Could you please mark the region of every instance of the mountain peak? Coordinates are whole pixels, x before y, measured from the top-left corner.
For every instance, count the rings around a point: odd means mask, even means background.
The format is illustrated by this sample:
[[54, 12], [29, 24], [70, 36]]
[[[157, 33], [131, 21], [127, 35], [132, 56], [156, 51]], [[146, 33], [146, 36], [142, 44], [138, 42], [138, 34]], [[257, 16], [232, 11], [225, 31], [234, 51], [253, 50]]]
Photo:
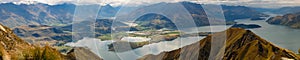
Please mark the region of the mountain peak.
[[[284, 49], [274, 45], [271, 43], [261, 38], [249, 30], [245, 30], [240, 28], [229, 28], [228, 30], [210, 35], [207, 37], [198, 42], [184, 47], [179, 49], [167, 52], [164, 52], [157, 55], [147, 55], [139, 59], [142, 60], [161, 59], [165, 60], [166, 59], [172, 59], [187, 60], [191, 59], [193, 60], [197, 59], [200, 60], [204, 59], [207, 60], [210, 56], [211, 51], [217, 51], [215, 50], [211, 50], [212, 42], [212, 38], [219, 37], [217, 36], [222, 36], [225, 32], [226, 34], [226, 43], [224, 47], [225, 47], [225, 51], [221, 51], [213, 53], [211, 54], [218, 54], [213, 57], [220, 58], [226, 60], [242, 60], [247, 59], [262, 60], [287, 59], [299, 59], [299, 56], [298, 56], [294, 53], [293, 52], [286, 49]], [[220, 43], [220, 41], [216, 41], [213, 43]]]

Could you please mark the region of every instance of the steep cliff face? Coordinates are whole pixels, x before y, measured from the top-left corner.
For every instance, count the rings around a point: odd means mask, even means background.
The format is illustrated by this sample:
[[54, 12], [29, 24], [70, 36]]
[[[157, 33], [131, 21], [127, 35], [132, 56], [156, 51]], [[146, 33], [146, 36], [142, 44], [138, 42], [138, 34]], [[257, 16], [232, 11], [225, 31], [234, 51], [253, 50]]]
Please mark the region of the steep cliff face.
[[[299, 59], [299, 56], [298, 56], [294, 53], [286, 49], [285, 49], [278, 47], [271, 43], [263, 39], [256, 35], [252, 32], [251, 31], [238, 28], [231, 28], [223, 32], [213, 34], [213, 36], [219, 36], [223, 34], [220, 34], [226, 32], [226, 44], [224, 45], [225, 51], [219, 51], [215, 57], [219, 57], [224, 60], [265, 60], [294, 59]], [[209, 58], [211, 50], [212, 38], [212, 35], [209, 36], [198, 42], [184, 47], [179, 49], [167, 52], [164, 52], [157, 55], [147, 55], [139, 59], [140, 60], [191, 60], [189, 59], [196, 60], [206, 60]], [[224, 56], [223, 54], [219, 52], [223, 52]], [[218, 42], [220, 41], [215, 41]]]
[[267, 20], [267, 21], [269, 24], [282, 25], [288, 26], [294, 28], [300, 28], [300, 11], [299, 13], [289, 14], [285, 14], [287, 15], [273, 17]]

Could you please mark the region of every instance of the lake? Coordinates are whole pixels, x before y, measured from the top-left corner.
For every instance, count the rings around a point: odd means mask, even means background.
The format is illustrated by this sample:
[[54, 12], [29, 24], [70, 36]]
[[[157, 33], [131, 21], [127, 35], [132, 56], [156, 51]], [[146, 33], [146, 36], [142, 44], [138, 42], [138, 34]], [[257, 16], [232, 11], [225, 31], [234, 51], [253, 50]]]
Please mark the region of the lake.
[[[185, 37], [183, 38], [178, 38], [172, 41], [165, 41], [157, 43], [155, 43], [143, 46], [143, 47], [135, 49], [130, 51], [124, 52], [114, 52], [108, 51], [108, 47], [107, 45], [115, 41], [101, 41], [100, 39], [92, 38], [85, 38], [75, 43], [71, 43], [65, 44], [71, 46], [76, 46], [87, 47], [92, 50], [92, 52], [96, 53], [97, 55], [106, 60], [134, 60], [141, 57], [145, 55], [152, 54], [158, 54], [164, 51], [171, 51], [193, 43], [195, 43], [204, 38], [205, 37]], [[267, 21], [265, 20], [252, 21], [248, 19], [241, 19], [239, 20], [235, 21], [239, 23], [250, 24], [257, 24], [261, 26], [262, 26], [262, 28], [252, 29], [248, 29], [250, 30], [257, 34], [259, 36], [271, 42], [280, 47], [284, 48], [297, 52], [300, 47], [300, 43], [299, 45], [300, 39], [300, 29], [293, 29], [285, 26], [275, 25], [271, 25], [264, 21]], [[232, 25], [217, 25], [213, 26], [206, 26], [194, 28], [187, 29], [184, 31], [188, 31], [190, 33], [203, 32], [216, 32], [223, 31], [229, 28]], [[142, 38], [135, 38], [131, 41], [139, 41], [135, 39], [144, 39]], [[133, 38], [134, 37], [129, 37], [129, 39]], [[148, 39], [145, 39], [145, 41], [148, 41]], [[195, 31], [195, 29], [197, 30], [198, 28], [198, 31]]]

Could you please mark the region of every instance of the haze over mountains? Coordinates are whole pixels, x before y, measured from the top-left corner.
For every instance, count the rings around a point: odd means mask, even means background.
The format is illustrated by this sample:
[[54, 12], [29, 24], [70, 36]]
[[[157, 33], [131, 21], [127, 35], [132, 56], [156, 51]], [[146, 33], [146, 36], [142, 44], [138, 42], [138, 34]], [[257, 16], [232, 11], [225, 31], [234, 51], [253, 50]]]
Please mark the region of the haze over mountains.
[[[214, 17], [215, 19], [208, 20], [208, 18], [207, 14], [210, 14], [210, 12], [206, 12], [205, 10], [206, 9], [201, 6], [206, 4], [199, 4], [188, 2], [181, 2], [177, 3], [160, 3], [147, 6], [139, 8], [139, 9], [133, 11], [133, 12], [124, 18], [122, 17], [119, 19], [124, 19], [124, 20], [128, 19], [126, 17], [135, 17], [133, 16], [140, 14], [141, 12], [145, 12], [150, 11], [152, 10], [146, 10], [151, 8], [155, 10], [156, 11], [155, 9], [158, 9], [159, 12], [159, 8], [166, 8], [170, 6], [178, 6], [175, 4], [180, 4], [188, 10], [188, 12], [194, 20], [196, 26], [205, 26], [210, 25], [227, 24], [234, 24], [234, 20], [241, 19], [252, 18], [267, 17], [268, 15], [262, 13], [257, 11], [253, 10], [250, 8], [243, 6], [231, 6], [221, 5], [225, 18], [226, 21], [224, 22], [221, 17]], [[147, 22], [139, 25], [145, 26], [148, 25], [149, 28], [149, 26], [151, 21], [153, 22], [154, 20], [158, 21], [158, 20], [165, 23], [167, 24], [162, 24], [166, 27], [170, 27], [168, 28], [175, 29], [169, 26], [173, 26], [174, 28], [174, 23], [171, 21], [178, 21], [176, 20], [171, 20], [173, 19], [172, 16], [169, 16], [169, 18], [164, 15], [163, 15], [156, 13], [150, 13], [148, 14], [142, 15], [142, 16], [136, 19], [137, 23], [139, 24], [139, 22]], [[185, 19], [189, 19], [187, 18], [182, 18]], [[158, 26], [156, 25], [152, 25], [153, 26]], [[146, 25], [142, 25], [145, 24], [147, 24]], [[179, 5], [178, 7], [180, 7]], [[160, 27], [162, 27], [161, 25]], [[147, 23], [148, 21], [148, 24]]]
[[[1, 9], [0, 7], [1, 12], [0, 21], [1, 23], [10, 27], [14, 27], [22, 25], [34, 25], [38, 24], [47, 25], [68, 24], [72, 23], [72, 19], [73, 20], [76, 7], [76, 5], [72, 4], [65, 3], [65, 4], [52, 5], [42, 4], [41, 3], [28, 5], [24, 4], [17, 5], [12, 3], [2, 3], [1, 5], [0, 3]], [[222, 5], [225, 14], [226, 20], [230, 21], [232, 20], [246, 18], [250, 18], [266, 16], [266, 15], [246, 7], [242, 6], [228, 6]], [[206, 25], [209, 23], [205, 22], [208, 18], [205, 18], [205, 13], [201, 7], [201, 4], [192, 3], [188, 2], [178, 2], [181, 3], [190, 12], [198, 25], [199, 26]], [[117, 13], [119, 8], [113, 7], [110, 5], [106, 5], [101, 7], [98, 13], [98, 17], [96, 18], [103, 18], [114, 17], [116, 13]], [[86, 6], [92, 8], [99, 8], [99, 6], [95, 5], [80, 5], [80, 7], [84, 7]], [[141, 7], [138, 9], [132, 11], [139, 11], [145, 7]], [[163, 4], [173, 4], [171, 3], [158, 3], [160, 4], [156, 4], [156, 5]], [[155, 19], [152, 17], [147, 17], [147, 18], [151, 19]], [[149, 6], [156, 6], [155, 5], [151, 5]], [[131, 17], [129, 16], [124, 16], [127, 17]]]
[[258, 8], [254, 7], [254, 9], [252, 6], [252, 10], [253, 9], [260, 12], [269, 12], [277, 14], [284, 14], [295, 13], [300, 12], [300, 6], [291, 6], [293, 7], [288, 7], [274, 8]]
[[[11, 3], [2, 3], [4, 4], [0, 4], [1, 8], [0, 6], [1, 13], [0, 11], [1, 17], [0, 15], [1, 19], [0, 21], [1, 23], [10, 27], [14, 27], [22, 25], [26, 25], [41, 24], [45, 25], [58, 24], [68, 24], [72, 23], [72, 18], [73, 20], [74, 13], [76, 6], [77, 5], [71, 4], [66, 4], [54, 5], [40, 4], [42, 3], [29, 5], [24, 4], [18, 5]], [[100, 9], [101, 12], [97, 13], [100, 14], [102, 15], [98, 17], [110, 17], [116, 13], [116, 10], [109, 5], [103, 6], [103, 9]], [[95, 8], [100, 8], [96, 5], [89, 5]]]

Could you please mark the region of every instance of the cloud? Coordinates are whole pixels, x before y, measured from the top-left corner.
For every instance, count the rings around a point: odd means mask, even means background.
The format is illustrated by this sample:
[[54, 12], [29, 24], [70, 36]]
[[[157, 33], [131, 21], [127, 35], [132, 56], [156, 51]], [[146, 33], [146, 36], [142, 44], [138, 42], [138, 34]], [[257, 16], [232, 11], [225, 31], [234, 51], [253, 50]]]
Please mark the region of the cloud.
[[127, 5], [139, 5], [152, 4], [162, 2], [176, 2], [185, 1], [189, 1], [197, 3], [212, 4], [220, 4], [237, 5], [243, 5], [257, 7], [272, 7], [289, 6], [299, 6], [300, 4], [300, 0], [0, 0], [2, 2], [11, 2], [20, 3], [29, 4], [38, 2], [39, 3], [43, 3], [53, 5], [63, 3], [72, 3], [80, 5], [81, 4], [110, 4], [114, 6], [122, 5], [126, 4]]

